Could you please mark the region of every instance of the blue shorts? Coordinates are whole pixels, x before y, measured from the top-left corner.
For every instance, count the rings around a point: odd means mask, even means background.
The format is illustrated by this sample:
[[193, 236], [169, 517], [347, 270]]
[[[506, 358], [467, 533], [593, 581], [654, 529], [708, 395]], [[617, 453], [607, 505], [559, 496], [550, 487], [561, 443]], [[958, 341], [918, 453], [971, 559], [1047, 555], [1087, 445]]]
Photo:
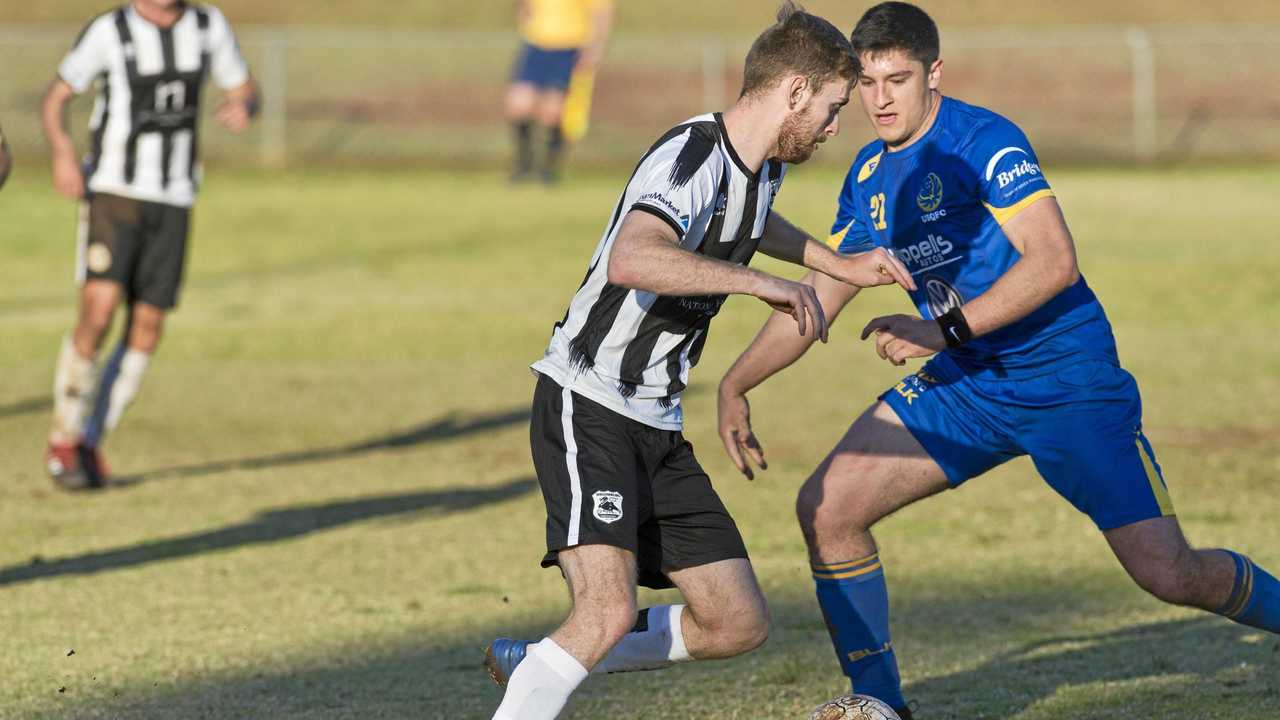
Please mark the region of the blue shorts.
[[891, 406], [908, 429], [944, 471], [952, 488], [1015, 457], [1028, 454], [1047, 483], [1103, 530], [1175, 513], [1151, 445], [1141, 431], [1141, 401], [1134, 377], [1112, 362], [1080, 358], [1042, 376], [1014, 381], [985, 379], [969, 376], [944, 352], [880, 397]]
[[528, 43], [524, 43], [518, 56], [512, 78], [513, 82], [529, 83], [537, 88], [563, 90], [568, 87], [573, 70], [578, 58], [579, 50], [575, 48], [551, 50], [542, 48]]

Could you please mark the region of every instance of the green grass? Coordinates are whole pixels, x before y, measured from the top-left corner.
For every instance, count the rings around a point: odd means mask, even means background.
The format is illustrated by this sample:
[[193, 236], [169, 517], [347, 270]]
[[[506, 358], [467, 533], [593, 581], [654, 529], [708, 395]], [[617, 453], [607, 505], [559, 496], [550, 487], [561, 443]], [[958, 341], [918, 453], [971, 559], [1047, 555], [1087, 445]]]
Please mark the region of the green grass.
[[[53, 195], [47, 178], [25, 166], [3, 193], [5, 291], [0, 296], [0, 542], [0, 718], [486, 718], [500, 698], [479, 667], [479, 649], [498, 633], [538, 637], [559, 622], [566, 605], [559, 576], [539, 569], [544, 513], [528, 459], [525, 413], [533, 382], [527, 371], [577, 283], [621, 182], [621, 174], [577, 176], [556, 192], [508, 188], [499, 175], [434, 172], [212, 172], [198, 208], [186, 291], [138, 402], [107, 449], [126, 487], [88, 496], [54, 492], [40, 470], [54, 355], [72, 316], [73, 207]], [[1049, 719], [1195, 717], [1265, 720], [1280, 715], [1280, 642], [1220, 619], [1161, 605], [1132, 586], [1095, 530], [1020, 462], [893, 516], [878, 531], [893, 593], [895, 639], [908, 692], [931, 718]], [[1193, 541], [1239, 548], [1273, 570], [1280, 566], [1280, 503], [1274, 492], [1280, 412], [1276, 221], [1264, 211], [1280, 189], [1275, 169], [1050, 172], [1080, 246], [1083, 269], [1109, 311], [1126, 365], [1142, 383], [1148, 428]], [[882, 363], [854, 336], [865, 317], [907, 307], [900, 293], [864, 293], [837, 326], [831, 342], [752, 395], [758, 429], [772, 466], [755, 484], [736, 478], [714, 438], [714, 384], [766, 315], [762, 303], [735, 297], [718, 321], [688, 399], [689, 435], [743, 530], [776, 618], [770, 643], [748, 657], [662, 672], [591, 679], [574, 699], [569, 718], [796, 718], [843, 686], [817, 611], [791, 504], [799, 483], [871, 398], [905, 372]], [[801, 168], [788, 179], [777, 208], [816, 232], [828, 224], [840, 176], [834, 171]]]

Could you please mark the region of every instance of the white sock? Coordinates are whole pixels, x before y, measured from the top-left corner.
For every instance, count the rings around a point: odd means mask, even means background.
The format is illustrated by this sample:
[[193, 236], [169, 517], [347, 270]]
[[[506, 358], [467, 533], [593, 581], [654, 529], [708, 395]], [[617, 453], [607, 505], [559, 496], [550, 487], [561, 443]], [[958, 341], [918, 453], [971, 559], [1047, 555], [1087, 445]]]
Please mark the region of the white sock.
[[56, 367], [54, 385], [54, 423], [50, 438], [51, 442], [62, 444], [76, 443], [80, 440], [82, 424], [94, 385], [94, 358], [83, 358], [77, 352], [69, 334], [63, 340]]
[[609, 673], [659, 669], [692, 659], [687, 650], [684, 642], [681, 618], [685, 606], [681, 604], [655, 606], [641, 611], [641, 626], [648, 625], [642, 630], [629, 632], [597, 666], [592, 669], [592, 673]]
[[149, 365], [150, 354], [129, 348], [122, 342], [104, 365], [95, 395], [93, 414], [85, 424], [83, 443], [90, 447], [97, 447], [105, 435], [117, 426], [125, 410], [137, 396], [144, 375]]
[[545, 638], [536, 644], [529, 647], [527, 656], [520, 663], [509, 679], [502, 703], [493, 716], [493, 720], [554, 720], [567, 702], [571, 694], [586, 677], [588, 673], [578, 660], [549, 638]]

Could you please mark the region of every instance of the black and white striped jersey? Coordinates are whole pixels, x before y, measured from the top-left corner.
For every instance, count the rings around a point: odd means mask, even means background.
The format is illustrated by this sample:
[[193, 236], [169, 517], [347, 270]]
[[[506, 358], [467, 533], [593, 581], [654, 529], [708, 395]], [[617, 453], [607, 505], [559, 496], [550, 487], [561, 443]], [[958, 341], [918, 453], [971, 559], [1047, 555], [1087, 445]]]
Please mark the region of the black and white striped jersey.
[[89, 190], [184, 207], [192, 205], [199, 178], [197, 125], [200, 111], [200, 93], [206, 74], [223, 90], [238, 87], [249, 79], [249, 71], [226, 19], [212, 6], [188, 5], [175, 25], [162, 29], [138, 15], [131, 3], [98, 16], [87, 25], [58, 68], [58, 75], [78, 94], [97, 84], [97, 96], [90, 123], [91, 141], [86, 177]]
[[630, 210], [650, 213], [670, 224], [686, 250], [738, 264], [747, 264], [755, 252], [786, 169], [781, 161], [767, 160], [759, 172], [750, 172], [731, 145], [719, 113], [698, 116], [671, 129], [649, 149], [631, 176], [591, 260], [589, 269], [563, 320], [556, 324], [545, 356], [531, 366], [566, 387], [635, 420], [664, 430], [682, 429], [681, 394], [706, 342], [708, 327], [726, 296], [675, 297], [615, 286], [607, 282], [610, 253], [623, 218]]

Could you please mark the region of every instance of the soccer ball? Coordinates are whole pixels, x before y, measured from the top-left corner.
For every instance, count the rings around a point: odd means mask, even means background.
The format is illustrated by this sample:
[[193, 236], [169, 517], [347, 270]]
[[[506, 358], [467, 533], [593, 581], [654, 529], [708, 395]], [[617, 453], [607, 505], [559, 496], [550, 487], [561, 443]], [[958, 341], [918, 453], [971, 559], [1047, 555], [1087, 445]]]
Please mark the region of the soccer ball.
[[887, 705], [873, 697], [855, 694], [849, 694], [831, 700], [816, 708], [811, 714], [809, 720], [901, 720], [899, 716]]

